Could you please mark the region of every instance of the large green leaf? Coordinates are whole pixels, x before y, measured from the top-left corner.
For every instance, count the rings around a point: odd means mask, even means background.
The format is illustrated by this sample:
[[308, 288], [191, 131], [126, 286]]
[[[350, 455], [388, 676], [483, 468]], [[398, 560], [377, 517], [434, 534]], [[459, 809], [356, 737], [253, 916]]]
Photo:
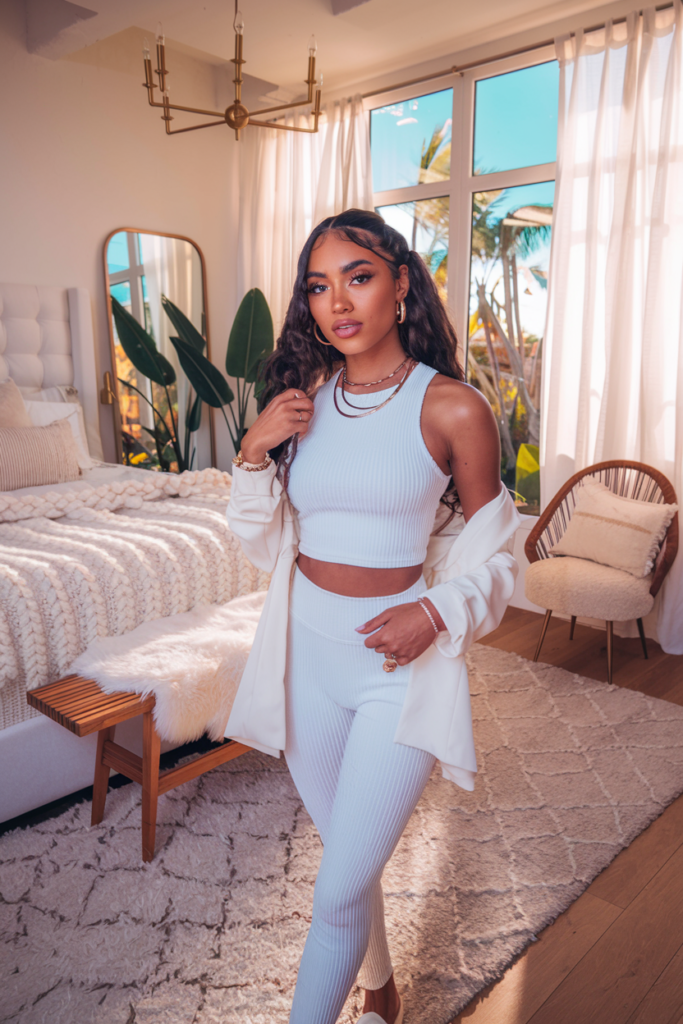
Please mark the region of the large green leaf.
[[180, 364], [190, 383], [200, 399], [216, 409], [233, 401], [234, 395], [223, 375], [203, 354], [199, 352], [190, 344], [177, 337], [169, 337], [177, 353]]
[[196, 348], [199, 352], [203, 352], [206, 344], [205, 340], [198, 330], [194, 326], [185, 314], [173, 303], [166, 296], [162, 295], [161, 300], [162, 306], [178, 334], [182, 340]]
[[159, 386], [168, 386], [176, 382], [176, 373], [171, 363], [159, 352], [153, 339], [138, 322], [115, 298], [111, 295], [112, 310], [119, 340], [126, 355], [137, 371]]
[[273, 351], [274, 343], [273, 322], [265, 296], [257, 287], [247, 292], [238, 309], [230, 334], [226, 358], [226, 370], [229, 376], [244, 379], [248, 384], [256, 381], [260, 362]]
[[202, 399], [197, 395], [192, 406], [187, 422], [186, 426], [189, 433], [194, 433], [199, 429], [201, 421], [202, 409]]
[[526, 502], [532, 506], [540, 503], [540, 478], [539, 449], [537, 445], [522, 443], [517, 454], [515, 481], [515, 489]]

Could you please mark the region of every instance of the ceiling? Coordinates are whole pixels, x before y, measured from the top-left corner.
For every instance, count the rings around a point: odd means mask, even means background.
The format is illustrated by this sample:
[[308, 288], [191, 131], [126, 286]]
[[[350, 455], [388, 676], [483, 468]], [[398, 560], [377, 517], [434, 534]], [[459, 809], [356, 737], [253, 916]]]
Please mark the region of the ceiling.
[[[318, 43], [318, 70], [323, 72], [326, 87], [341, 87], [556, 21], [598, 8], [594, 0], [557, 0], [551, 4], [533, 0], [453, 0], [381, 0], [240, 0], [245, 24], [244, 54], [248, 73], [288, 89], [296, 88], [305, 76], [309, 35], [315, 33]], [[53, 59], [66, 56], [136, 25], [153, 35], [160, 20], [169, 46], [181, 44], [213, 63], [221, 63], [232, 57], [234, 0], [85, 0], [85, 8], [63, 0], [26, 0], [29, 23], [29, 49]], [[36, 30], [31, 36], [31, 16]]]

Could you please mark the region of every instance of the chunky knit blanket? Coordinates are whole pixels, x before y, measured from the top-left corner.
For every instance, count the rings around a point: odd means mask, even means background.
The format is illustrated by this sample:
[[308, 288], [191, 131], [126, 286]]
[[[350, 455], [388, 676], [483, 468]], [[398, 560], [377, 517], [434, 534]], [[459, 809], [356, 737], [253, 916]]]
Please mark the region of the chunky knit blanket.
[[142, 480], [129, 480], [81, 490], [22, 496], [0, 495], [0, 729], [30, 716], [24, 692], [64, 675], [75, 658], [98, 637], [121, 636], [144, 622], [187, 611], [199, 605], [222, 604], [238, 596], [267, 588], [268, 576], [246, 561], [224, 518], [232, 479], [217, 470], [206, 470], [175, 475], [151, 474]]

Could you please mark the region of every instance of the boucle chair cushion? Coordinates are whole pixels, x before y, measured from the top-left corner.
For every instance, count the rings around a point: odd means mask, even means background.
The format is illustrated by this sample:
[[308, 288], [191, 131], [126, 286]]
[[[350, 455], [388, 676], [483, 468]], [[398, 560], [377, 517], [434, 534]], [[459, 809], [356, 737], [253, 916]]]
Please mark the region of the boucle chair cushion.
[[60, 420], [48, 426], [37, 426], [0, 428], [0, 491], [10, 491], [21, 488], [66, 482], [77, 479], [81, 472], [78, 459], [78, 450], [74, 436], [67, 420]]
[[7, 427], [30, 427], [32, 423], [25, 406], [21, 392], [12, 379], [0, 382], [0, 428]]
[[630, 573], [581, 558], [564, 557], [551, 559], [542, 559], [531, 564], [525, 573], [525, 594], [530, 601], [544, 608], [568, 615], [585, 616], [610, 621], [623, 621], [641, 618], [652, 609], [655, 600], [650, 593], [651, 577], [639, 578]]
[[576, 506], [564, 535], [550, 551], [551, 555], [561, 555], [587, 559], [624, 571], [641, 578], [650, 575], [663, 539], [677, 509], [677, 505], [635, 500], [618, 496], [598, 480], [588, 476], [576, 492]]

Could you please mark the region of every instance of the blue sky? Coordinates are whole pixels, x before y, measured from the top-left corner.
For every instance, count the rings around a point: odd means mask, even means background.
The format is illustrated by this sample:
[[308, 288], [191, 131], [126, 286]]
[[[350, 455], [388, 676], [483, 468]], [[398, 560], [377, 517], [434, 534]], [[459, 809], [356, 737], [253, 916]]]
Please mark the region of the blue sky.
[[[474, 174], [506, 170], [552, 162], [556, 157], [557, 124], [559, 89], [559, 67], [556, 60], [477, 81], [475, 89]], [[379, 191], [416, 185], [419, 181], [419, 165], [423, 145], [430, 140], [435, 128], [444, 128], [442, 147], [450, 145], [453, 95], [451, 88], [373, 110], [371, 116], [371, 136], [374, 191]]]
[[451, 126], [453, 102], [452, 90], [448, 89], [374, 110], [371, 114], [371, 142], [374, 191], [382, 191], [390, 189], [411, 186], [419, 183], [419, 167], [423, 143], [430, 140], [435, 128], [445, 128], [441, 147], [445, 148], [451, 141]]
[[505, 170], [551, 162], [556, 159], [556, 147], [559, 92], [559, 64], [555, 61], [520, 70], [476, 82], [474, 150], [473, 170], [475, 174]]
[[491, 206], [490, 210], [495, 211], [497, 221], [502, 219], [509, 214], [525, 206], [535, 206], [550, 207], [554, 206], [555, 181], [548, 181], [509, 188], [504, 190]]

